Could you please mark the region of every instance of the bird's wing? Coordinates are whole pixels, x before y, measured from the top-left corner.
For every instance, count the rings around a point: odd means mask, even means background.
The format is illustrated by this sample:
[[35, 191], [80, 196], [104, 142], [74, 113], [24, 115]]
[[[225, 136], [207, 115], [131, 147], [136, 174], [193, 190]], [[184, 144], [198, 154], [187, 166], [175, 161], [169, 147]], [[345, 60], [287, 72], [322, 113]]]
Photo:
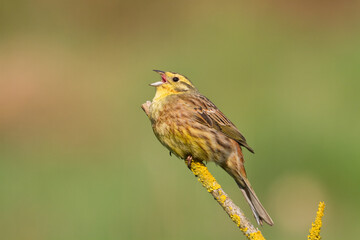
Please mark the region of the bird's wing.
[[216, 106], [208, 99], [204, 96], [200, 95], [196, 95], [196, 100], [191, 101], [194, 105], [195, 114], [194, 119], [198, 122], [222, 132], [224, 134], [228, 137], [236, 141], [241, 145], [247, 148], [250, 152], [254, 153], [253, 148], [249, 147], [244, 136], [243, 136], [235, 126]]

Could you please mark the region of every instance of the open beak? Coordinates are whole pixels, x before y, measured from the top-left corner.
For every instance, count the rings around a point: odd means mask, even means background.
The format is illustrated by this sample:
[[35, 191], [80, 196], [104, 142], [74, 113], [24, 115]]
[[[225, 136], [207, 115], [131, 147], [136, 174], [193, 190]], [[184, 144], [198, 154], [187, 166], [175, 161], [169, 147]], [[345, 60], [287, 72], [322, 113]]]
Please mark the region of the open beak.
[[164, 71], [156, 70], [152, 70], [160, 74], [162, 78], [162, 81], [160, 81], [150, 84], [150, 86], [158, 87], [159, 86], [167, 82], [166, 80], [166, 76]]
[[164, 74], [166, 72], [159, 70], [154, 70], [152, 71], [156, 72], [160, 74]]

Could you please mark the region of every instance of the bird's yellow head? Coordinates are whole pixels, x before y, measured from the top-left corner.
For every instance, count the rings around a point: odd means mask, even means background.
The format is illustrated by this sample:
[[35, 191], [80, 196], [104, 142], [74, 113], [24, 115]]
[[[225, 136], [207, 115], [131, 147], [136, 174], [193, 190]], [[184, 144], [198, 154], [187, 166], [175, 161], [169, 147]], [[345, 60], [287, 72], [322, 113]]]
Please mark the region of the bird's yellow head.
[[163, 80], [150, 84], [150, 86], [156, 87], [156, 94], [154, 98], [154, 101], [159, 100], [162, 98], [172, 94], [178, 94], [197, 91], [196, 89], [190, 81], [184, 76], [177, 73], [160, 71], [161, 70], [153, 70], [156, 72], [160, 74], [162, 79]]

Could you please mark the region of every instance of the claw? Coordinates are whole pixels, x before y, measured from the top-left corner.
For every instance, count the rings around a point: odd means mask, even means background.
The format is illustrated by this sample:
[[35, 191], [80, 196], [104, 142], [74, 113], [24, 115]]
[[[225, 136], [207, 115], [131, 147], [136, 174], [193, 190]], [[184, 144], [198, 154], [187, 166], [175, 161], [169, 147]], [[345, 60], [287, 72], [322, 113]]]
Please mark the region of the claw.
[[190, 168], [191, 163], [192, 159], [193, 160], [191, 155], [189, 155], [186, 160], [187, 161], [187, 165], [190, 170], [191, 166]]

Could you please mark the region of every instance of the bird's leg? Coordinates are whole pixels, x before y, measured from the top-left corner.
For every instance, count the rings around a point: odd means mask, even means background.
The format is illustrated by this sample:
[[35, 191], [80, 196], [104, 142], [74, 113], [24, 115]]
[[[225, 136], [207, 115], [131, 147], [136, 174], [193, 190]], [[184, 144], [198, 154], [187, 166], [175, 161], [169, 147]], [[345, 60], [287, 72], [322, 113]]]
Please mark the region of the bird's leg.
[[190, 170], [191, 161], [193, 160], [193, 159], [191, 155], [189, 155], [186, 160], [187, 161], [187, 165]]

